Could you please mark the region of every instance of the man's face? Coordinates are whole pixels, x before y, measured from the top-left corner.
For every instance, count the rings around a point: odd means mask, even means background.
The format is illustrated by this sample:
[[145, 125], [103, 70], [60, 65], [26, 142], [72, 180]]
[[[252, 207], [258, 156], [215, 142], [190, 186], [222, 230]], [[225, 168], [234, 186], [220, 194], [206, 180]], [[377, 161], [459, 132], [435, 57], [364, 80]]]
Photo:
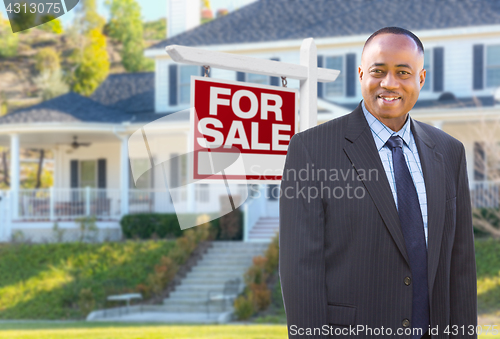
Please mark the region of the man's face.
[[396, 34], [382, 34], [373, 38], [365, 48], [362, 56], [362, 60], [358, 70], [362, 93], [366, 108], [371, 113], [383, 123], [395, 131], [399, 130], [405, 123], [406, 115], [413, 107], [417, 101], [420, 90], [424, 84], [426, 72], [423, 68], [423, 53], [419, 51], [416, 43], [409, 36]]

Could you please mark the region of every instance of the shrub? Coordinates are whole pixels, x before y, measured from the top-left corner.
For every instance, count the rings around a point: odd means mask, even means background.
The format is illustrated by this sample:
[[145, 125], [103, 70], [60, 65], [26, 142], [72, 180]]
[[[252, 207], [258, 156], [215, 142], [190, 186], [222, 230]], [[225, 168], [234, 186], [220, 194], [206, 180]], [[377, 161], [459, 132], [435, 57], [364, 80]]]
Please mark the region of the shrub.
[[251, 292], [250, 291], [250, 295], [242, 295], [237, 298], [236, 299], [234, 303], [235, 313], [238, 319], [243, 320], [245, 320], [249, 318], [253, 315], [254, 311], [254, 304], [252, 300]]
[[55, 49], [48, 47], [42, 49], [36, 54], [35, 59], [35, 69], [40, 73], [47, 71], [52, 73], [59, 69], [60, 69], [60, 60], [59, 55]]
[[267, 260], [265, 264], [265, 268], [266, 272], [270, 274], [274, 272], [278, 269], [279, 261], [279, 236], [275, 236], [272, 241], [265, 253], [265, 256]]
[[220, 218], [220, 226], [219, 239], [224, 240], [241, 240], [243, 232], [242, 221], [242, 212], [238, 209], [237, 209], [221, 217]]
[[78, 305], [78, 306], [82, 315], [86, 316], [87, 315], [95, 308], [95, 300], [92, 292], [90, 288], [82, 288], [79, 294]]
[[149, 275], [147, 281], [148, 290], [154, 295], [157, 296], [161, 294], [167, 285], [175, 276], [178, 270], [178, 266], [170, 257], [162, 256], [159, 264], [155, 265], [154, 272]]
[[271, 302], [271, 292], [264, 281], [263, 283], [257, 284], [254, 283], [250, 285], [250, 288], [252, 292], [253, 299], [254, 309], [257, 311], [262, 311], [268, 308]]
[[122, 232], [125, 238], [130, 239], [136, 238], [145, 239], [150, 239], [154, 233], [161, 238], [175, 238], [181, 236], [183, 231], [180, 228], [176, 215], [174, 214], [142, 213], [144, 214], [137, 214], [127, 215], [122, 218], [120, 222]]
[[[120, 223], [123, 235], [127, 239], [151, 239], [155, 233], [160, 238], [177, 238], [183, 235], [185, 231], [181, 230], [176, 214], [172, 213], [168, 214], [150, 213], [142, 213], [138, 214], [125, 215], [121, 220]], [[202, 229], [208, 234], [202, 235], [208, 239], [222, 239], [220, 236], [220, 226], [219, 224], [220, 218], [205, 222], [209, 226]], [[210, 215], [203, 215], [193, 214], [192, 216], [198, 224], [206, 220], [210, 219]], [[194, 229], [200, 229], [201, 225], [191, 228]]]

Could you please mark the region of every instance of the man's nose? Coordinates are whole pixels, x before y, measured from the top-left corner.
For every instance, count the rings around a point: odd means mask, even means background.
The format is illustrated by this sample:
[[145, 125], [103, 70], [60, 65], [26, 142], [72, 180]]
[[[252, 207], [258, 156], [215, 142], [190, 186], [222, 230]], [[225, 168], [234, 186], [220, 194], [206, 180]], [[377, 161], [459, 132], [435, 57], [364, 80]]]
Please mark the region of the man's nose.
[[380, 84], [380, 86], [386, 89], [394, 89], [399, 87], [399, 82], [396, 76], [390, 72], [388, 72], [384, 78], [382, 80]]

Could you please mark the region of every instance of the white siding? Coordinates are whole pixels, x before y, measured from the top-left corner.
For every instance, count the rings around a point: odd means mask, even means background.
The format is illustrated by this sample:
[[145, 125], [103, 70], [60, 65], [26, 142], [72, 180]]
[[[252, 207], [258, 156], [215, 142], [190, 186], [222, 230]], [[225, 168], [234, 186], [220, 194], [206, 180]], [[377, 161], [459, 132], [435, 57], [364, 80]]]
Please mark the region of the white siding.
[[57, 176], [54, 185], [55, 188], [70, 188], [70, 174], [71, 176], [70, 163], [71, 160], [95, 160], [103, 158], [107, 159], [106, 164], [106, 188], [115, 189], [120, 189], [120, 142], [114, 143], [108, 142], [106, 143], [93, 143], [88, 147], [81, 147], [69, 153], [66, 152], [71, 149], [71, 147], [63, 146], [59, 146], [56, 162], [57, 166], [56, 170]]

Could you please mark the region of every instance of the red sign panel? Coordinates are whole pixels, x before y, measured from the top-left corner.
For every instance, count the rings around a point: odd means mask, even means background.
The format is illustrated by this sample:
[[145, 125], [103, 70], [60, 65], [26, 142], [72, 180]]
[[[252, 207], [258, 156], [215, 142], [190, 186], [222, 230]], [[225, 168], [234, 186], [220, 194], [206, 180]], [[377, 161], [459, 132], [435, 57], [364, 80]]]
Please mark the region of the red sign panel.
[[225, 178], [232, 181], [259, 182], [277, 182], [281, 179], [289, 141], [298, 128], [297, 101], [298, 94], [296, 89], [231, 81], [223, 81], [202, 77], [191, 77], [191, 101], [192, 105], [190, 126], [193, 149], [193, 179], [219, 180]]

